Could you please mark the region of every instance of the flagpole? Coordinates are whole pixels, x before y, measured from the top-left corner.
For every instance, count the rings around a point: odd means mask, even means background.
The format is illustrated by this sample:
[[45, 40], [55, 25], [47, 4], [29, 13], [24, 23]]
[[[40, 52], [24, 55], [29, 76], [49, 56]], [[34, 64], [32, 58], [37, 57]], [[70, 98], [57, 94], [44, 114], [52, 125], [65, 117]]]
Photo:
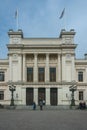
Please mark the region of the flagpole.
[[19, 21], [18, 16], [19, 18], [18, 13], [18, 8], [15, 13], [16, 25], [16, 29], [18, 30], [19, 25]]
[[64, 28], [66, 31], [66, 11], [65, 9], [64, 21]]
[[18, 29], [19, 24], [18, 15], [18, 8], [17, 10], [17, 31]]

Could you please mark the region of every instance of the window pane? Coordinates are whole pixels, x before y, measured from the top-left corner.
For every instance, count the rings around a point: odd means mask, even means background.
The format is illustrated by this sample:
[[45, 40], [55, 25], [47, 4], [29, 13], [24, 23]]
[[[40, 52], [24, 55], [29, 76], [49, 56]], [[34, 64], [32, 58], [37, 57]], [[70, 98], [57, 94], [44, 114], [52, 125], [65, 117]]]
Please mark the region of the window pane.
[[0, 91], [0, 100], [4, 100], [4, 91]]
[[50, 68], [50, 81], [52, 82], [56, 82], [56, 68]]
[[80, 91], [79, 94], [79, 100], [83, 100], [83, 91]]
[[33, 68], [27, 68], [27, 81], [29, 82], [33, 82]]
[[0, 72], [0, 81], [4, 81], [4, 72]]
[[45, 69], [43, 68], [38, 68], [38, 78], [39, 82], [44, 82]]
[[79, 82], [83, 82], [83, 72], [78, 72], [78, 80]]

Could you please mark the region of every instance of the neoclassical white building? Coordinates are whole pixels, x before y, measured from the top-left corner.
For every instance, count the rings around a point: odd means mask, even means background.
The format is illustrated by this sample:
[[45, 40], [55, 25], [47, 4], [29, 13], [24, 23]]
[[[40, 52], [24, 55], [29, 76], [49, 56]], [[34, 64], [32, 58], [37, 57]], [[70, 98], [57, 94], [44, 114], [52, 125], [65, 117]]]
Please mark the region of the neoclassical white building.
[[87, 57], [86, 53], [84, 59], [76, 59], [75, 54], [75, 50], [77, 46], [74, 42], [75, 31], [72, 28], [70, 31], [62, 30], [61, 31], [60, 36], [57, 38], [25, 38], [24, 39], [22, 30], [15, 31], [11, 30], [10, 29], [8, 33], [9, 39], [9, 43], [7, 44], [8, 52], [8, 59], [0, 60], [0, 104], [9, 105], [10, 105], [11, 96], [11, 92], [9, 90], [9, 85], [13, 84], [14, 85], [16, 86], [16, 91], [14, 92], [14, 96], [15, 104], [18, 105], [32, 105], [33, 101], [35, 101], [37, 105], [39, 104], [39, 100], [41, 99], [45, 101], [45, 105], [50, 105], [52, 106], [57, 105], [70, 105], [71, 97], [71, 92], [68, 88], [72, 85], [76, 85], [77, 89], [74, 94], [75, 94], [75, 103], [78, 105], [80, 101], [84, 101], [87, 102]]

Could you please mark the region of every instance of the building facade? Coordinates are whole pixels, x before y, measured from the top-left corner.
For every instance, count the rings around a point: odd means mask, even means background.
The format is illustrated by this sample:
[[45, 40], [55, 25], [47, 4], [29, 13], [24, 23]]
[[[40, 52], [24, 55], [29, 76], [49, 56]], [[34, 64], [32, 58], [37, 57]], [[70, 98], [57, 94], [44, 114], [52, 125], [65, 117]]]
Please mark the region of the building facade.
[[40, 100], [41, 100], [45, 101], [45, 105], [53, 106], [62, 105], [70, 105], [72, 94], [69, 87], [74, 85], [78, 88], [77, 89], [74, 94], [75, 102], [78, 106], [79, 102], [83, 101], [87, 102], [87, 57], [86, 53], [84, 59], [76, 59], [75, 54], [75, 50], [77, 46], [74, 42], [74, 39], [75, 33], [73, 29], [69, 30], [71, 31], [61, 30], [60, 36], [57, 38], [25, 38], [24, 39], [22, 30], [19, 30], [16, 32], [12, 30], [9, 30], [8, 34], [9, 38], [9, 44], [7, 44], [8, 52], [8, 59], [0, 60], [0, 104], [9, 105], [10, 103], [11, 97], [11, 93], [9, 90], [9, 86], [13, 84], [14, 85], [16, 86], [16, 91], [14, 92], [14, 96], [15, 104], [18, 105], [32, 105], [32, 104], [34, 100], [38, 106]]

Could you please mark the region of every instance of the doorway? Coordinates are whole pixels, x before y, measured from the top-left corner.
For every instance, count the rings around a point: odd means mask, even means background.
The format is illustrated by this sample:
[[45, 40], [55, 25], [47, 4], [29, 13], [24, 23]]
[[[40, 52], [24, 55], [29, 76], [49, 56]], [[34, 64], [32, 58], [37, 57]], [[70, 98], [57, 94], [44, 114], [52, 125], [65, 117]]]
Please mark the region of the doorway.
[[[40, 101], [40, 100], [45, 101], [45, 88], [38, 88], [38, 105]], [[45, 103], [44, 104], [45, 106]]]
[[33, 103], [33, 88], [26, 88], [26, 105], [32, 105]]
[[51, 88], [50, 91], [50, 101], [51, 105], [52, 105], [56, 106], [57, 104], [57, 88]]

